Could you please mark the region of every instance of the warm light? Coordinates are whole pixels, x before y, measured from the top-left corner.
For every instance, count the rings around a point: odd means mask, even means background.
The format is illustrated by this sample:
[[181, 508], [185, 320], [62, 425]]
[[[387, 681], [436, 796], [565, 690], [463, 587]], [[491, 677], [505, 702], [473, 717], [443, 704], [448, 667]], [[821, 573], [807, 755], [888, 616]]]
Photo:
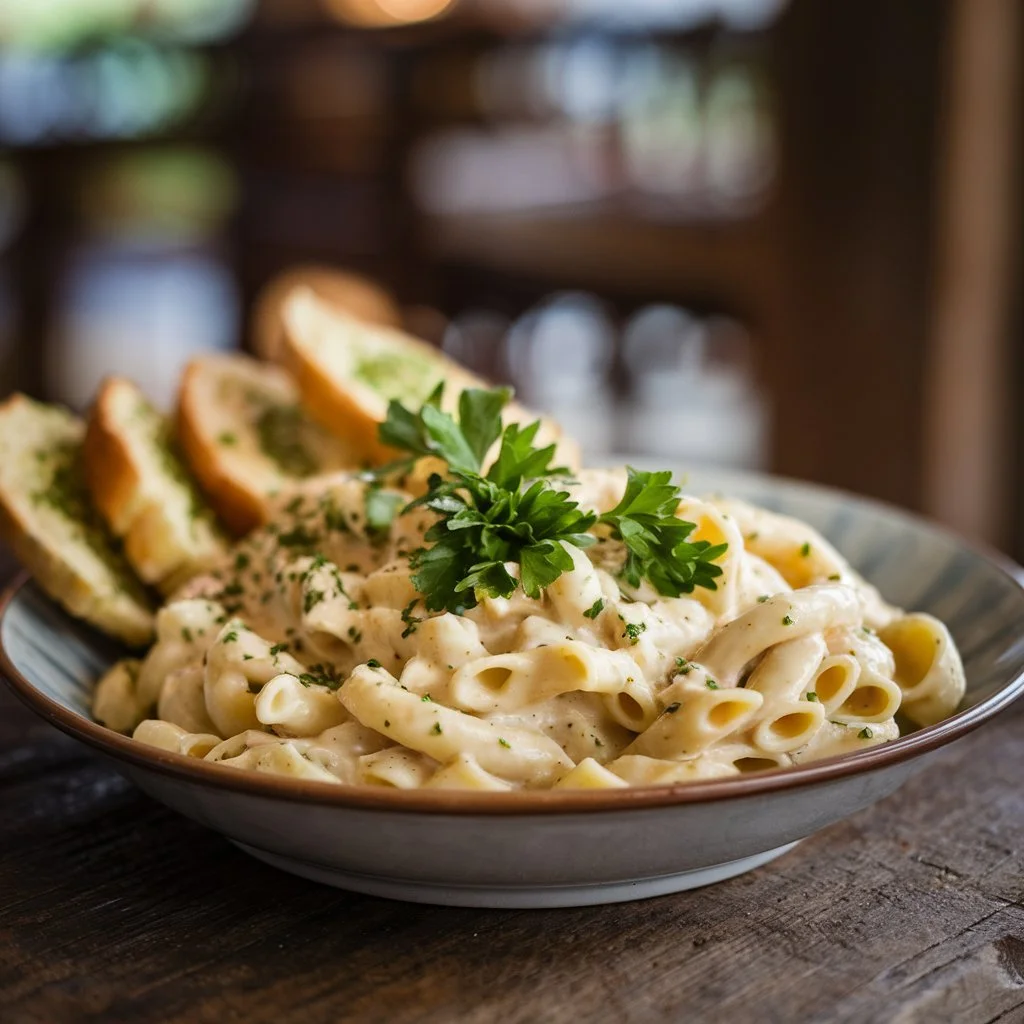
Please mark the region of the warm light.
[[383, 27], [416, 23], [437, 18], [454, 6], [455, 0], [323, 0], [324, 6], [333, 17], [351, 24], [363, 27]]

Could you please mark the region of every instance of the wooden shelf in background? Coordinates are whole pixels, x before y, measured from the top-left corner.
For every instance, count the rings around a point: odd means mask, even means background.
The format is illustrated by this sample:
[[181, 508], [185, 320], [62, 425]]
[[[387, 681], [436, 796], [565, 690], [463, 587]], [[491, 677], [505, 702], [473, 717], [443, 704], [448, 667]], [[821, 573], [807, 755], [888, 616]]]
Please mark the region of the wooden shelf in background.
[[715, 294], [757, 291], [771, 257], [768, 233], [759, 217], [741, 221], [655, 222], [624, 214], [554, 213], [546, 214], [483, 214], [429, 219], [423, 231], [424, 244], [431, 256], [477, 263], [495, 269], [526, 273], [534, 277], [551, 277], [563, 283], [568, 277], [581, 286], [676, 296], [682, 293]]

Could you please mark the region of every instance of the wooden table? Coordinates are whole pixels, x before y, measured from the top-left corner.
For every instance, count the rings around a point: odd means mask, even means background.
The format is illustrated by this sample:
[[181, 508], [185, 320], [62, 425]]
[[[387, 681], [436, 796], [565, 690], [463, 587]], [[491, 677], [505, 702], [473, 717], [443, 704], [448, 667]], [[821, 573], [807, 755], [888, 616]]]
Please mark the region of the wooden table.
[[37, 719], [0, 686], [0, 1020], [7, 1024], [96, 1020], [126, 1022], [386, 1021], [561, 1022], [591, 1021], [864, 1022], [1007, 1022], [1024, 1020], [1024, 702], [950, 749], [894, 797], [811, 839], [766, 868], [711, 888], [636, 903], [557, 911], [499, 911], [438, 908], [380, 900], [322, 887], [271, 869], [143, 796], [98, 757]]

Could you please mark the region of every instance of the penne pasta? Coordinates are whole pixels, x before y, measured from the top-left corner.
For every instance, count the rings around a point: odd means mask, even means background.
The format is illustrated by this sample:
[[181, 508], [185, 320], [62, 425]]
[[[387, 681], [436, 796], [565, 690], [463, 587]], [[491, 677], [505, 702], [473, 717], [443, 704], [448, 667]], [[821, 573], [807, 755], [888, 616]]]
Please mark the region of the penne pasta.
[[[571, 507], [605, 518], [558, 542], [531, 541], [550, 564], [506, 557], [504, 528], [454, 514], [462, 507], [457, 486], [426, 506], [352, 474], [309, 482], [213, 570], [165, 605], [156, 618], [156, 642], [144, 659], [120, 662], [98, 683], [93, 708], [98, 719], [146, 743], [231, 767], [307, 780], [400, 789], [473, 790], [498, 794], [516, 789], [576, 790], [671, 785], [744, 775], [857, 751], [898, 738], [897, 712], [924, 726], [954, 712], [964, 693], [963, 666], [947, 627], [929, 616], [888, 606], [825, 538], [804, 523], [735, 500], [683, 496], [660, 475], [589, 470], [556, 485], [558, 516]], [[488, 534], [496, 557], [458, 567], [455, 545], [432, 562], [436, 540], [466, 529]], [[655, 516], [646, 508], [667, 500], [672, 544], [658, 549], [645, 574], [637, 570]], [[693, 579], [658, 574], [676, 557], [692, 562]], [[408, 477], [421, 492], [437, 485], [422, 463]], [[524, 478], [516, 502], [544, 494]], [[622, 507], [640, 509], [629, 524]]]

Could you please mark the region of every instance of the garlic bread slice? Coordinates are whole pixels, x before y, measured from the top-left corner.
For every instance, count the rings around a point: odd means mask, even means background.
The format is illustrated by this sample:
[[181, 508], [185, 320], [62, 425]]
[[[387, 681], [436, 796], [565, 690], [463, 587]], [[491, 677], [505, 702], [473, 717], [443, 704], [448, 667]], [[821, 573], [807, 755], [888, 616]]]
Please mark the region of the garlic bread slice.
[[292, 292], [299, 287], [308, 287], [328, 305], [363, 321], [397, 327], [402, 321], [401, 311], [389, 293], [374, 281], [366, 276], [324, 265], [311, 264], [298, 266], [283, 272], [270, 280], [257, 296], [253, 316], [253, 348], [260, 357], [272, 361], [281, 361], [285, 335], [283, 319], [283, 306]]
[[72, 614], [133, 646], [142, 646], [152, 638], [153, 618], [148, 597], [130, 570], [90, 502], [84, 479], [82, 446], [86, 426], [69, 411], [15, 394], [0, 405], [0, 533], [46, 592]]
[[[310, 415], [335, 434], [346, 439], [371, 462], [386, 462], [396, 454], [378, 440], [378, 425], [385, 418], [389, 401], [395, 398], [410, 408], [419, 408], [441, 380], [446, 384], [445, 405], [453, 408], [462, 389], [489, 387], [488, 383], [429, 344], [399, 330], [359, 320], [332, 307], [307, 286], [294, 289], [281, 308], [285, 330], [284, 365], [293, 373]], [[505, 409], [505, 421], [523, 422], [542, 421], [538, 442], [559, 444], [558, 460], [575, 467], [580, 455], [573, 441], [564, 438], [556, 423], [513, 402]]]
[[122, 539], [127, 559], [141, 579], [169, 594], [195, 575], [219, 561], [227, 549], [227, 542], [176, 450], [171, 422], [154, 408], [137, 386], [121, 377], [105, 380], [89, 416], [83, 452], [86, 478], [94, 503], [114, 534]]
[[182, 377], [178, 406], [178, 431], [181, 448], [191, 470], [219, 517], [238, 535], [246, 532], [265, 520], [275, 499], [309, 477], [359, 465], [354, 450], [311, 420], [299, 404], [300, 394], [290, 376], [278, 366], [262, 363], [242, 354], [204, 356], [191, 362]]

